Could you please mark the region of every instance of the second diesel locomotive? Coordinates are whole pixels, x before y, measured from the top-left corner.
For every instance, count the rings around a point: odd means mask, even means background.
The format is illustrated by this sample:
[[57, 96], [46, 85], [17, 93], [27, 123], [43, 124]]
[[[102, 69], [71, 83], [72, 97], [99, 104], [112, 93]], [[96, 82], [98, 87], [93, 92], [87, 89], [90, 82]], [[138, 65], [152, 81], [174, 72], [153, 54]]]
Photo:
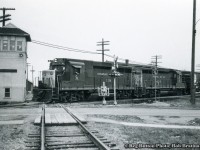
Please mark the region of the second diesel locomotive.
[[[48, 83], [46, 82], [46, 87], [52, 87], [51, 83], [55, 83], [55, 89], [53, 86], [54, 91], [61, 101], [65, 101], [69, 100], [74, 101], [78, 101], [100, 99], [98, 95], [98, 87], [102, 86], [103, 82], [105, 82], [105, 84], [110, 90], [110, 99], [113, 95], [113, 77], [111, 76], [112, 72], [113, 62], [101, 62], [86, 60], [74, 59], [62, 58], [58, 58], [50, 61], [50, 73], [54, 71], [52, 79], [46, 79], [47, 77], [43, 76], [43, 81], [49, 81]], [[151, 65], [146, 65], [130, 64], [127, 59], [125, 63], [118, 63], [117, 71], [119, 72], [120, 76], [116, 78], [116, 85], [117, 99], [131, 98], [140, 97], [154, 97], [156, 91], [156, 96], [169, 95], [176, 95], [189, 94], [189, 86], [187, 72], [183, 72], [178, 70], [172, 69], [162, 68], [158, 68], [158, 72], [156, 78]], [[156, 86], [155, 83], [155, 78], [156, 80]]]

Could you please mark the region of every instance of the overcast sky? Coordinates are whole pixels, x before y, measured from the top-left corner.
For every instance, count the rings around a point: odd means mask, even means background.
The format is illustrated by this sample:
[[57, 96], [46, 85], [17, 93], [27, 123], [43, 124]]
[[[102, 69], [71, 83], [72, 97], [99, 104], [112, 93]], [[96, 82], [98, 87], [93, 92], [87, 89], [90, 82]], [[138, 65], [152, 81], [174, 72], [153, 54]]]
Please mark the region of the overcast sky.
[[[7, 14], [11, 14], [12, 19], [10, 22], [30, 34], [32, 39], [35, 40], [68, 47], [96, 52], [96, 50], [101, 48], [96, 46], [96, 42], [98, 42], [102, 39], [110, 41], [110, 45], [105, 47], [110, 50], [107, 54], [119, 56], [120, 58], [129, 59], [133, 61], [150, 64], [151, 60], [151, 57], [155, 55], [162, 55], [161, 66], [171, 68], [185, 70], [190, 70], [191, 66], [192, 16], [193, 0], [0, 0], [0, 7], [12, 7], [16, 9], [15, 11], [7, 11]], [[30, 42], [28, 45], [28, 62], [31, 63], [36, 71], [34, 76], [38, 76], [38, 71], [45, 70], [49, 68], [48, 60], [51, 60], [55, 58], [68, 58], [94, 60], [101, 61], [101, 55], [87, 54], [78, 53], [50, 48], [38, 45]], [[196, 40], [196, 65], [200, 63], [200, 35], [200, 20], [196, 28], [197, 29]], [[196, 20], [200, 19], [200, 0], [197, 0], [197, 15]], [[104, 60], [113, 60], [107, 57], [106, 56]]]

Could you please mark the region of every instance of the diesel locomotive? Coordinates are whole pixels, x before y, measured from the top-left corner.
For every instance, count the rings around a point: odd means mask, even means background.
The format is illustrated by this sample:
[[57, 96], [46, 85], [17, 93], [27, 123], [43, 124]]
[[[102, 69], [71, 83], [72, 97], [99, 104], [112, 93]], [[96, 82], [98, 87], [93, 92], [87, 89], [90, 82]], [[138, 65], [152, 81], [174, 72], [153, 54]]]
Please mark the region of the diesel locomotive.
[[[42, 84], [38, 84], [44, 88], [52, 89], [52, 99], [59, 101], [90, 101], [103, 99], [98, 96], [98, 87], [102, 86], [103, 82], [110, 90], [110, 95], [107, 99], [112, 99], [113, 95], [113, 85], [114, 79], [112, 75], [113, 69], [113, 62], [100, 62], [96, 61], [75, 59], [65, 58], [57, 58], [50, 61], [50, 69], [42, 72]], [[127, 60], [124, 62], [119, 62], [116, 69], [119, 75], [116, 79], [116, 93], [117, 99], [121, 99], [147, 97], [154, 97], [156, 92], [156, 96], [173, 95], [178, 95], [189, 94], [190, 90], [190, 72], [173, 69], [165, 68], [160, 67], [155, 70], [152, 65], [148, 65], [132, 64]], [[197, 77], [199, 81], [199, 73]]]

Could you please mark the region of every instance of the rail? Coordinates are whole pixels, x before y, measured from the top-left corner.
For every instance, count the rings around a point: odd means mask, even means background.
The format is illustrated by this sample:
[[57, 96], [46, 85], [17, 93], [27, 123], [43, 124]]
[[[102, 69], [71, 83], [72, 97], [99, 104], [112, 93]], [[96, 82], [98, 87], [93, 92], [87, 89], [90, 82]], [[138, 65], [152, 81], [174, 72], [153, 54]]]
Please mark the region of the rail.
[[77, 122], [81, 128], [91, 141], [101, 150], [109, 150], [111, 149], [102, 142], [92, 133], [84, 126], [78, 118], [65, 107], [62, 105], [60, 105], [61, 107], [65, 109], [65, 111], [69, 113]]
[[52, 91], [52, 98], [53, 96], [53, 79], [51, 77], [50, 80]]
[[42, 110], [41, 123], [41, 150], [45, 150], [46, 149], [45, 146], [45, 104], [43, 104]]

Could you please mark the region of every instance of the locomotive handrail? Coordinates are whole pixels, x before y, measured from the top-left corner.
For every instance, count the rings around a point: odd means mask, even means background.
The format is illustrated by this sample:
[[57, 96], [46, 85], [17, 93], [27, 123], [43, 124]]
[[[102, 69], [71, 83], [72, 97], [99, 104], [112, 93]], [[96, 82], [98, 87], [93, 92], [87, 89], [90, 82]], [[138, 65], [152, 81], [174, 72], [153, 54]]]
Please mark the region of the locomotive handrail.
[[52, 90], [51, 88], [52, 92], [52, 98], [53, 96], [53, 80], [54, 79], [50, 78], [51, 84], [51, 86]]

